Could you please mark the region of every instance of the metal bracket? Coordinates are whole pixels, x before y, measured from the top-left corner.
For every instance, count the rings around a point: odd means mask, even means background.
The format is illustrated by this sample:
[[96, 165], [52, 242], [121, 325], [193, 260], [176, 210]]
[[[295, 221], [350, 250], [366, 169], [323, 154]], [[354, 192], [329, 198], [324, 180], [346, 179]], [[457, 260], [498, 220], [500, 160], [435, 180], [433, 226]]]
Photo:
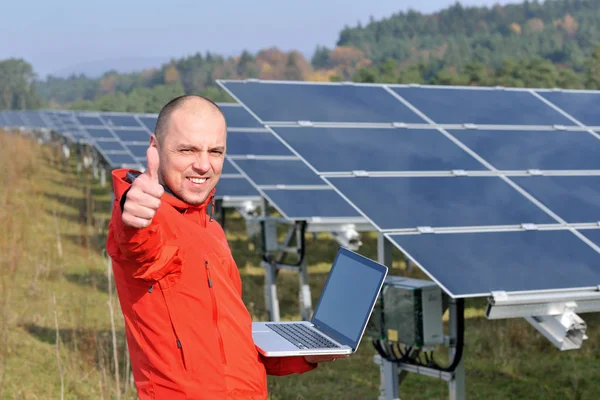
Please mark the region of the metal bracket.
[[299, 126], [308, 127], [312, 127], [313, 125], [313, 123], [311, 121], [301, 120], [297, 122]]
[[478, 129], [478, 126], [476, 124], [470, 123], [464, 123], [463, 126], [464, 128], [469, 129]]
[[353, 176], [358, 177], [368, 177], [369, 175], [369, 173], [367, 171], [363, 170], [355, 170], [353, 171], [352, 172]]
[[587, 325], [577, 314], [569, 310], [561, 315], [551, 316], [541, 316], [524, 318], [561, 351], [579, 349], [582, 345], [584, 340], [588, 338], [586, 334]]
[[426, 234], [435, 233], [434, 229], [432, 227], [426, 226], [420, 226], [422, 227], [417, 227], [418, 232]]
[[536, 224], [530, 223], [524, 223], [520, 226], [525, 230], [538, 230], [538, 228]]
[[523, 317], [561, 351], [581, 348], [583, 341], [588, 338], [585, 334], [587, 327], [585, 323], [575, 312], [600, 312], [600, 287], [595, 288], [549, 293], [540, 292], [524, 294], [511, 294], [504, 292], [493, 292], [488, 300], [488, 305], [485, 316], [489, 319], [515, 318]]
[[540, 176], [544, 175], [542, 170], [537, 169], [530, 169], [526, 171], [529, 175], [536, 176]]
[[393, 122], [392, 125], [393, 127], [398, 128], [406, 128], [407, 126], [407, 124], [403, 122]]

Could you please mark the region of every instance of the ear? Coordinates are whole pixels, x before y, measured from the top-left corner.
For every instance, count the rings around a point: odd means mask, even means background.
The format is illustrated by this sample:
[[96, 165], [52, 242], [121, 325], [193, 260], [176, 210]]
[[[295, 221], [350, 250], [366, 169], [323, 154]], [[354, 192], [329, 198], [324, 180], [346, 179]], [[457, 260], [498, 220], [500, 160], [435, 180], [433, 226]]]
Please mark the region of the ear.
[[157, 148], [157, 150], [160, 150], [159, 141], [156, 135], [157, 134], [152, 134], [150, 138], [150, 146]]

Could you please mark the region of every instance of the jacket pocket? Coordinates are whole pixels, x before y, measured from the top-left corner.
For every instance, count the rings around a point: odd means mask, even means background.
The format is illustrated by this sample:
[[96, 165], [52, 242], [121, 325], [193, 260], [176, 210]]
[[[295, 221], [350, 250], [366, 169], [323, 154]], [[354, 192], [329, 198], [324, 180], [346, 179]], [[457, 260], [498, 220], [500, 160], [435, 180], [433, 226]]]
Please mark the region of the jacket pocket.
[[168, 295], [165, 291], [164, 283], [160, 281], [157, 282], [161, 289], [161, 291], [169, 317], [169, 321], [171, 326], [172, 331], [174, 335], [175, 341], [173, 345], [177, 352], [179, 356], [182, 368], [187, 371], [190, 370], [189, 366], [184, 342], [181, 338], [181, 334], [178, 330], [179, 325], [174, 313], [171, 305], [168, 299]]

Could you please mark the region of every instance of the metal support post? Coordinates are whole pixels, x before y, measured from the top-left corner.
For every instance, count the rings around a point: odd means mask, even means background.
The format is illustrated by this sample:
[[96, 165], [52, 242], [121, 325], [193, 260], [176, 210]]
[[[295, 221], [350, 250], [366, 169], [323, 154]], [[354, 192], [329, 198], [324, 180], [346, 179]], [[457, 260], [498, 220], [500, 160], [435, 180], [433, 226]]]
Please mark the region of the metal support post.
[[[449, 400], [464, 400], [466, 395], [465, 380], [464, 357], [464, 350], [460, 362], [454, 371], [453, 379], [450, 380], [448, 384], [449, 390]], [[456, 341], [458, 337], [458, 314], [456, 301], [457, 300], [449, 297], [449, 334], [450, 338], [449, 357], [452, 361], [456, 352]]]
[[390, 268], [392, 267], [392, 249], [393, 247], [391, 242], [381, 233], [379, 233], [378, 236], [377, 248], [378, 252], [378, 262]]
[[312, 313], [312, 305], [311, 292], [308, 280], [308, 274], [306, 262], [303, 260], [299, 268], [299, 300], [300, 312], [302, 320], [306, 321], [310, 320]]
[[100, 183], [101, 187], [105, 187], [106, 185], [106, 169], [103, 167], [101, 167], [100, 170]]
[[276, 265], [266, 262], [262, 262], [263, 266], [265, 269], [265, 283], [264, 287], [265, 293], [265, 304], [268, 314], [268, 319], [271, 321], [280, 321], [279, 303], [277, 294], [276, 273]]
[[[380, 369], [381, 379], [380, 394], [381, 392], [380, 400], [399, 400], [399, 390], [398, 367], [395, 363], [392, 363], [384, 359], [381, 359]], [[392, 245], [382, 233], [378, 233], [378, 238], [377, 246], [378, 254], [378, 262], [390, 268], [392, 267]]]

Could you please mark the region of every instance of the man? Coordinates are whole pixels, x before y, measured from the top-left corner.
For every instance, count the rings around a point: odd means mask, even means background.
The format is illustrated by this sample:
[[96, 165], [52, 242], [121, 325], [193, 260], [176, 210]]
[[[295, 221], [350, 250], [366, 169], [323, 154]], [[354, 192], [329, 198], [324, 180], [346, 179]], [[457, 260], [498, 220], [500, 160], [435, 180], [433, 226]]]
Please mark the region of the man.
[[[107, 250], [112, 259], [116, 286], [126, 325], [126, 334], [134, 377], [140, 399], [267, 399], [266, 375], [285, 375], [310, 371], [321, 361], [332, 361], [333, 357], [298, 357], [266, 358], [258, 353], [253, 342], [251, 330], [252, 320], [242, 300], [241, 279], [223, 231], [212, 215], [215, 187], [220, 177], [226, 150], [226, 124], [224, 116], [215, 104], [200, 96], [186, 95], [172, 100], [161, 111], [147, 151], [147, 170], [143, 173], [121, 169], [112, 172], [115, 199], [107, 243]], [[206, 214], [210, 204], [211, 215]]]

